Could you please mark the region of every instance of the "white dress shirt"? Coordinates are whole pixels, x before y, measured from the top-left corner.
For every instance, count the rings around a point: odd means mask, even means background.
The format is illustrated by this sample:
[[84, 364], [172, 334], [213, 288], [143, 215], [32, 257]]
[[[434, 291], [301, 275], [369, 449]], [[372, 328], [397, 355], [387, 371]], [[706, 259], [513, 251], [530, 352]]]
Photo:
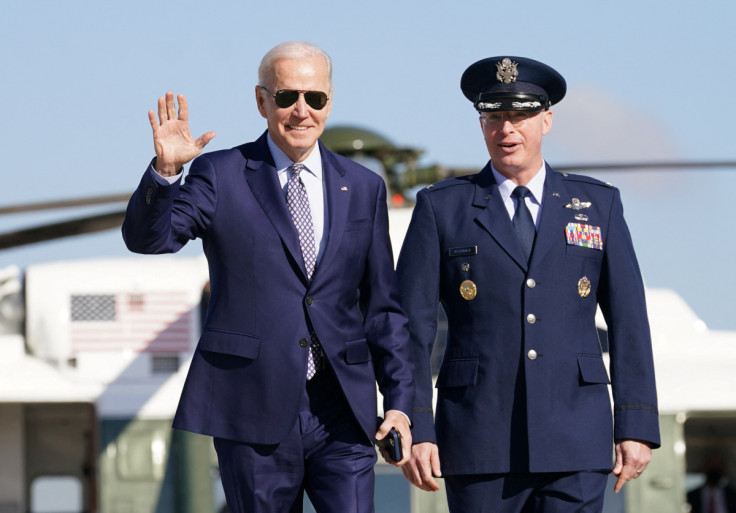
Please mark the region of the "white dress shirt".
[[[325, 233], [327, 229], [326, 224], [327, 218], [327, 203], [325, 199], [323, 183], [323, 172], [321, 155], [318, 143], [302, 163], [306, 169], [299, 174], [305, 187], [307, 194], [312, 218], [316, 248], [318, 249], [316, 263], [320, 262], [326, 243]], [[291, 175], [288, 169], [294, 162], [274, 143], [268, 133], [267, 142], [277, 170], [279, 181], [283, 191], [284, 200], [286, 201], [287, 191], [286, 185]]]
[[[526, 185], [531, 194], [525, 198], [525, 202], [532, 216], [537, 229], [539, 225], [540, 212], [546, 174], [546, 166], [543, 160], [541, 168], [530, 181]], [[503, 202], [512, 221], [516, 207], [515, 201], [511, 194], [517, 186], [514, 182], [504, 176], [494, 168], [491, 162], [491, 170], [495, 179], [498, 184]]]

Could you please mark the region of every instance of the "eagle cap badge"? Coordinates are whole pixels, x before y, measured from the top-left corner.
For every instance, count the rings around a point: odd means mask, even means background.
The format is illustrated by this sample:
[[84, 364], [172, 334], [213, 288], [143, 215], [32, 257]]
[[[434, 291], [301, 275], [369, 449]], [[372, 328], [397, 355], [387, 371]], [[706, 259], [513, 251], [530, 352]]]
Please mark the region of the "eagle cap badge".
[[498, 81], [507, 84], [515, 82], [518, 76], [518, 68], [517, 70], [518, 63], [515, 62], [508, 58], [504, 58], [501, 62], [496, 63], [497, 68], [497, 72], [496, 77]]

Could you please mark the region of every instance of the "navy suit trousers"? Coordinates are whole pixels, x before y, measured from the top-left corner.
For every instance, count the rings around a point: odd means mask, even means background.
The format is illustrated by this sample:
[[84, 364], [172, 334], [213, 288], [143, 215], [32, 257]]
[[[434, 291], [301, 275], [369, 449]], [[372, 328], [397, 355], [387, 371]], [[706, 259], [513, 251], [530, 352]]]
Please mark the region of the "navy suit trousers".
[[597, 513], [602, 511], [606, 485], [609, 471], [582, 471], [581, 472], [523, 473], [461, 475], [445, 477], [450, 513]]
[[377, 458], [375, 449], [367, 439], [353, 415], [331, 369], [321, 369], [314, 378], [306, 383], [298, 418], [286, 439], [277, 444], [248, 444], [215, 437], [214, 443], [219, 459], [221, 477], [230, 513], [298, 513], [302, 512], [303, 494], [305, 490], [317, 513], [373, 513], [374, 476], [373, 467]]

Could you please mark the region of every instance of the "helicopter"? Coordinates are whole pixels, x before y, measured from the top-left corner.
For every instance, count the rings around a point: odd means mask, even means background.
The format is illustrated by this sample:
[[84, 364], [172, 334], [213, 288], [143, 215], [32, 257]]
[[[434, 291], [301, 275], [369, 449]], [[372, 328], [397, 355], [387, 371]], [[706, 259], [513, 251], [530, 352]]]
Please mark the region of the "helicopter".
[[[203, 257], [154, 257], [145, 261], [132, 257], [53, 262], [0, 271], [0, 511], [52, 511], [118, 513], [130, 511], [220, 513], [225, 506], [214, 453], [208, 438], [171, 429], [171, 420], [202, 322], [209, 292], [206, 262]], [[660, 400], [661, 445], [643, 478], [628, 484], [621, 495], [606, 497], [606, 511], [684, 511], [686, 491], [703, 479], [698, 468], [710, 452], [719, 451], [731, 460], [731, 474], [736, 476], [736, 444], [731, 434], [736, 428], [736, 383], [736, 333], [711, 331], [675, 292], [664, 289], [647, 289]], [[422, 150], [397, 146], [376, 131], [354, 126], [337, 126], [326, 129], [321, 139], [329, 149], [359, 161], [385, 178], [389, 192], [391, 239], [397, 256], [410, 219], [414, 190], [445, 178], [478, 171], [419, 164]], [[73, 209], [110, 205], [108, 211], [1, 233], [0, 249], [9, 249], [46, 241], [120, 228], [128, 193], [0, 207], [0, 215]], [[398, 469], [381, 463], [376, 466], [377, 511], [444, 513], [448, 510], [442, 494], [427, 494], [410, 486]], [[555, 166], [558, 171], [705, 168], [736, 169], [736, 162], [640, 162]], [[433, 364], [438, 371], [448, 327], [441, 308]], [[602, 348], [607, 356], [606, 327], [602, 317], [597, 320]], [[390, 495], [390, 505], [380, 500]]]

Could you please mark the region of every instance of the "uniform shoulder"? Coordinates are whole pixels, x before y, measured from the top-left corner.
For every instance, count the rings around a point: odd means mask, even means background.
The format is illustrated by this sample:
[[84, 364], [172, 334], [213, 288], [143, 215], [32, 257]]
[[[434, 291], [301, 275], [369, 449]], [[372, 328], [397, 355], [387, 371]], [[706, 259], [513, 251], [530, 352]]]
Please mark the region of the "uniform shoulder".
[[447, 190], [454, 187], [465, 186], [474, 184], [477, 175], [465, 175], [450, 178], [428, 185], [422, 190], [428, 193], [433, 193], [438, 191]]
[[558, 172], [561, 176], [564, 181], [582, 183], [611, 189], [616, 187], [609, 182], [605, 182], [585, 175], [574, 174], [565, 172]]

